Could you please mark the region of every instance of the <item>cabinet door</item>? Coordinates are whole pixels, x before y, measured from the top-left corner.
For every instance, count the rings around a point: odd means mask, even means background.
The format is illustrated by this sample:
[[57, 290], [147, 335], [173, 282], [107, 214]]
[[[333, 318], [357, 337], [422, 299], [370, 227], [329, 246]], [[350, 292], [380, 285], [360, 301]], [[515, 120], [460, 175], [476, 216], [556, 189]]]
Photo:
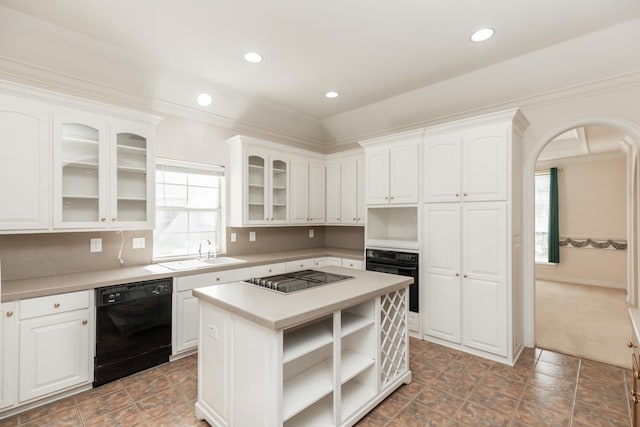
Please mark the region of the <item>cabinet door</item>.
[[308, 162], [303, 159], [291, 159], [291, 223], [309, 223], [309, 169]]
[[16, 369], [16, 356], [17, 352], [15, 331], [16, 325], [15, 321], [16, 317], [14, 314], [15, 307], [15, 303], [5, 303], [1, 305], [0, 316], [0, 409], [13, 405], [16, 401], [15, 391]]
[[407, 144], [392, 145], [389, 151], [389, 181], [389, 199], [391, 204], [418, 203], [419, 165], [419, 147], [417, 143], [405, 143]]
[[462, 245], [463, 287], [462, 293], [463, 313], [463, 345], [507, 357], [507, 306], [507, 240], [506, 203], [497, 203], [467, 203], [463, 205]]
[[364, 170], [364, 159], [359, 157], [356, 161], [357, 175], [356, 179], [357, 207], [357, 224], [364, 225], [366, 216], [366, 208], [364, 192], [364, 177], [365, 173]]
[[432, 204], [426, 205], [424, 217], [423, 236], [425, 251], [424, 257], [423, 276], [424, 290], [421, 305], [426, 308], [423, 312], [425, 334], [459, 344], [461, 340], [461, 305], [460, 282], [460, 204]]
[[20, 322], [19, 330], [20, 346], [19, 389], [19, 400], [23, 401], [58, 391], [69, 387], [90, 382], [90, 374], [89, 361], [90, 357], [89, 340], [91, 324], [89, 320], [89, 310], [76, 311], [26, 320]]
[[289, 211], [288, 207], [289, 197], [289, 161], [283, 157], [275, 156], [270, 157], [270, 201], [270, 207], [269, 224], [287, 224], [289, 221]]
[[508, 129], [507, 125], [493, 125], [482, 127], [466, 132], [463, 137], [464, 142], [463, 149], [463, 201], [497, 201], [506, 200], [507, 192], [507, 172], [508, 160], [507, 155]]
[[109, 169], [108, 148], [104, 122], [100, 117], [76, 112], [56, 115], [54, 121], [53, 179], [54, 197], [54, 228], [106, 228], [110, 221], [108, 217], [109, 203], [108, 191], [109, 183]]
[[326, 224], [340, 224], [341, 216], [341, 164], [337, 162], [335, 163], [330, 163], [326, 165]]
[[110, 192], [110, 214], [108, 221], [111, 227], [120, 228], [153, 228], [153, 224], [155, 200], [154, 177], [155, 173], [154, 168], [153, 154], [151, 150], [151, 144], [152, 133], [148, 126], [124, 123], [120, 123], [111, 125], [110, 152], [111, 163]]
[[50, 143], [49, 116], [44, 106], [38, 103], [26, 101], [16, 97], [0, 95], [0, 133], [2, 140], [0, 147], [0, 184], [0, 230], [47, 230], [50, 226], [49, 212], [51, 200], [49, 187], [50, 155]]
[[358, 200], [357, 196], [358, 180], [357, 182], [358, 174], [357, 160], [353, 159], [354, 160], [346, 160], [341, 163], [341, 212], [340, 216], [342, 224], [356, 224], [358, 220]]
[[268, 185], [269, 179], [269, 165], [268, 156], [264, 153], [246, 150], [246, 166], [244, 179], [246, 195], [244, 199], [246, 204], [245, 219], [245, 224], [265, 224], [269, 222], [270, 209], [268, 209], [269, 197]]
[[365, 152], [366, 160], [366, 202], [368, 205], [375, 204], [389, 204], [389, 151], [387, 148], [377, 149], [370, 149]]
[[458, 134], [450, 134], [448, 135], [441, 135], [425, 138], [425, 143], [423, 147], [424, 153], [424, 176], [423, 180], [424, 190], [424, 202], [451, 202], [460, 200], [460, 169], [461, 157], [460, 144], [461, 136]]
[[325, 186], [325, 168], [323, 163], [315, 162], [309, 162], [309, 187], [308, 192], [309, 196], [309, 223], [320, 224], [325, 223], [325, 201], [326, 197]]
[[176, 347], [173, 353], [178, 353], [198, 346], [198, 299], [192, 295], [192, 290], [187, 291], [177, 292], [176, 306], [177, 314], [176, 318], [177, 322], [176, 333]]

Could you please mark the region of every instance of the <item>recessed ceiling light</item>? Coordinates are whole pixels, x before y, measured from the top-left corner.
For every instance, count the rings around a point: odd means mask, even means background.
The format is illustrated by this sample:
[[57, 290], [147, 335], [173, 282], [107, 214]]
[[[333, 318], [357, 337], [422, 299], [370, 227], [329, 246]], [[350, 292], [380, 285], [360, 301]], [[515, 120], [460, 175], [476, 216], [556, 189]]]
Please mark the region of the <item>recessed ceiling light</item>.
[[494, 30], [491, 28], [483, 28], [473, 33], [470, 37], [473, 42], [480, 42], [485, 41], [492, 37], [494, 34]]
[[335, 91], [329, 91], [325, 93], [325, 97], [328, 98], [337, 98], [339, 95], [339, 93]]
[[210, 94], [206, 93], [201, 93], [197, 98], [197, 102], [200, 106], [205, 107], [211, 105], [212, 101], [212, 97]]
[[244, 56], [245, 60], [251, 63], [258, 63], [262, 62], [263, 58], [259, 53], [253, 52], [246, 52]]

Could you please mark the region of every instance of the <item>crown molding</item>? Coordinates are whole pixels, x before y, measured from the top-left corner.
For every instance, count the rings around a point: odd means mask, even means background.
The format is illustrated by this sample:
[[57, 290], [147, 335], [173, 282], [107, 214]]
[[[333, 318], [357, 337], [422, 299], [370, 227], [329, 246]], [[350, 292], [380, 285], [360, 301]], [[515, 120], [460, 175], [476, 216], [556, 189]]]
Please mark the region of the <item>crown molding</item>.
[[115, 106], [154, 115], [171, 116], [198, 121], [238, 133], [259, 135], [263, 137], [272, 138], [284, 144], [296, 147], [303, 147], [312, 151], [323, 152], [326, 148], [326, 143], [322, 140], [249, 123], [236, 118], [201, 110], [165, 99], [155, 97], [149, 98], [136, 93], [46, 68], [24, 63], [10, 58], [0, 56], [0, 79], [10, 84], [21, 85], [27, 91], [32, 88], [33, 95], [37, 90], [45, 91], [51, 96], [59, 95], [61, 99], [75, 99], [75, 103], [83, 101], [99, 102], [107, 106]]
[[[640, 70], [635, 71], [568, 87], [548, 91], [533, 95], [513, 98], [501, 102], [468, 109], [460, 112], [444, 115], [396, 127], [390, 127], [384, 130], [343, 139], [326, 143], [326, 147], [331, 150], [335, 150], [342, 146], [357, 144], [359, 141], [383, 137], [391, 134], [423, 128], [429, 133], [430, 128], [440, 125], [445, 125], [450, 122], [471, 119], [477, 116], [494, 113], [503, 110], [537, 108], [626, 89], [633, 87], [640, 86]], [[528, 123], [522, 113], [517, 119], [517, 124], [525, 128]]]

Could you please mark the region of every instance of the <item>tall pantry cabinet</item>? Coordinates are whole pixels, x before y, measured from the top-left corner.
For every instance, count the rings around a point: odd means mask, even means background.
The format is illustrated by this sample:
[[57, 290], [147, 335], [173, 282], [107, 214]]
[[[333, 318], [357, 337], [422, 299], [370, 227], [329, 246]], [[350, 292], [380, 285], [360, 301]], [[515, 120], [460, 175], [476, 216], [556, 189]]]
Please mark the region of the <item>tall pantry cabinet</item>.
[[523, 347], [522, 294], [522, 281], [519, 266], [522, 262], [522, 208], [521, 187], [522, 135], [528, 124], [519, 110], [510, 110], [428, 128], [423, 141], [423, 210], [422, 245], [423, 261], [421, 268], [422, 285], [423, 329], [426, 339], [506, 363], [512, 364]]

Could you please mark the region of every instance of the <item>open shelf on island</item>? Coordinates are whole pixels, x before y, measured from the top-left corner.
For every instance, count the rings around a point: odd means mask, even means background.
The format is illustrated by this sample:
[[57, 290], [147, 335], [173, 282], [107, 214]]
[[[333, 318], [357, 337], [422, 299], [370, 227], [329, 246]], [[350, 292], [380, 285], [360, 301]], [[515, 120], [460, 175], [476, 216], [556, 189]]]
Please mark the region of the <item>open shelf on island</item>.
[[333, 342], [333, 332], [332, 319], [330, 318], [313, 324], [284, 334], [283, 363], [286, 363], [320, 348]]
[[347, 312], [342, 312], [342, 320], [341, 335], [343, 338], [348, 336], [370, 325], [374, 325], [374, 320], [371, 318]]
[[332, 370], [334, 361], [330, 358], [284, 381], [283, 388], [283, 420], [285, 421], [302, 411], [333, 391]]

